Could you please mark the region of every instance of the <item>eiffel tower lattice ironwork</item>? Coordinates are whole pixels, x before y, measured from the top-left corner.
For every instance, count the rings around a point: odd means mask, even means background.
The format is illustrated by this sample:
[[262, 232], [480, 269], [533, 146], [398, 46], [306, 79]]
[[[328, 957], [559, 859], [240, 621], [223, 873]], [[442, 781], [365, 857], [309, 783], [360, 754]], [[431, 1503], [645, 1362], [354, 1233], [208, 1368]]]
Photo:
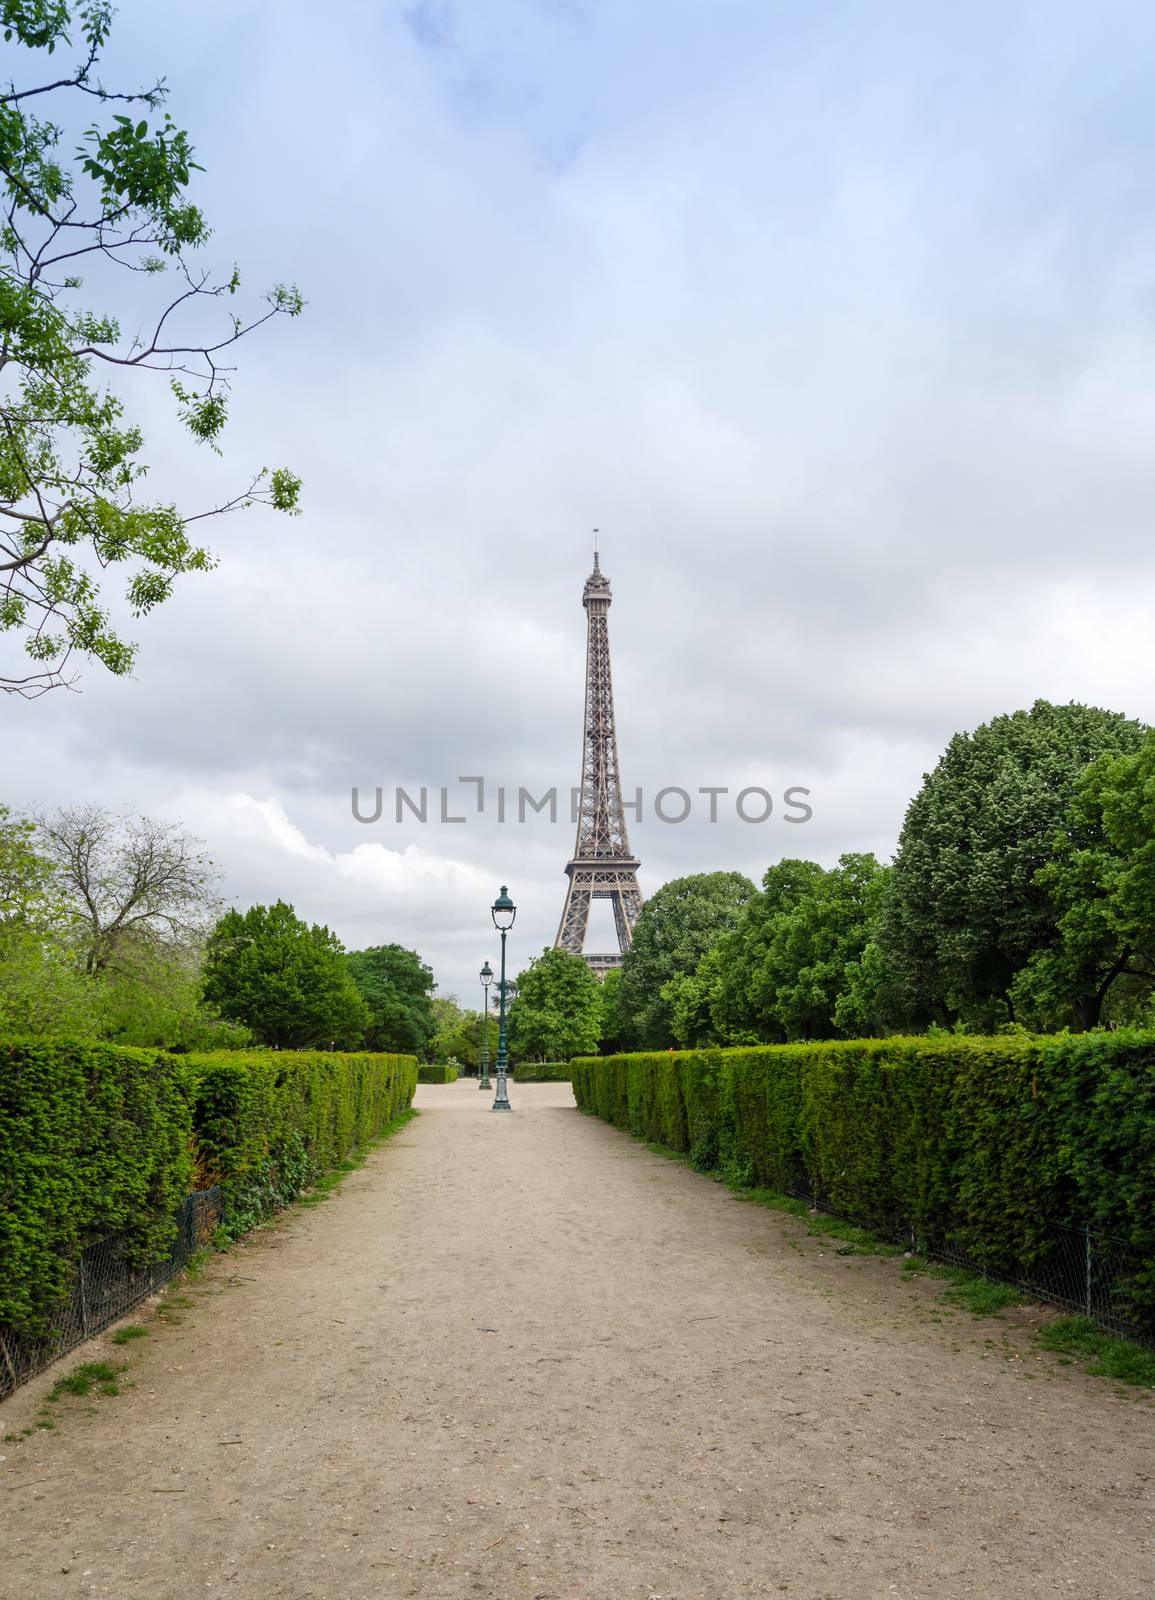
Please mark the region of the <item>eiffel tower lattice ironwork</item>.
[[619, 952], [584, 956], [597, 975], [619, 964], [629, 946], [642, 903], [637, 877], [638, 861], [632, 854], [624, 816], [616, 733], [607, 615], [612, 601], [610, 582], [601, 571], [596, 546], [593, 572], [585, 583], [582, 602], [587, 614], [587, 659], [580, 804], [575, 851], [566, 867], [569, 883], [555, 947], [583, 956], [591, 900], [612, 901]]

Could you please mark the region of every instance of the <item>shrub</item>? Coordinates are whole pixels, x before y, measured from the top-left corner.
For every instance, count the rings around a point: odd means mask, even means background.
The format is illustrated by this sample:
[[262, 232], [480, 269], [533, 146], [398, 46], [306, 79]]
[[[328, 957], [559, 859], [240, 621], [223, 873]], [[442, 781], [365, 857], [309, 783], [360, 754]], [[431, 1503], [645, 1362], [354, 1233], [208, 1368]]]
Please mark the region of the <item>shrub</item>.
[[1039, 1266], [1052, 1248], [1054, 1223], [1082, 1224], [1128, 1240], [1141, 1262], [1120, 1288], [1137, 1320], [1155, 1330], [1155, 1034], [1115, 1032], [1045, 1038], [956, 1036], [886, 1039], [581, 1058], [573, 1063], [573, 1085], [579, 1107], [635, 1134], [689, 1154], [694, 1165], [734, 1181], [803, 1194], [889, 1236], [935, 1246], [951, 1245], [994, 1274], [1019, 1275]]
[[0, 1045], [0, 1327], [31, 1338], [49, 1332], [52, 1311], [69, 1290], [81, 1251], [91, 1242], [115, 1234], [124, 1238], [129, 1265], [142, 1265], [163, 1255], [174, 1237], [173, 1213], [190, 1182], [190, 1080], [185, 1059], [108, 1044], [38, 1038], [9, 1038]]
[[460, 1076], [460, 1068], [455, 1062], [422, 1064], [418, 1069], [417, 1082], [429, 1084], [441, 1084], [454, 1082]]
[[193, 1083], [193, 1125], [200, 1168], [206, 1182], [220, 1182], [225, 1190], [225, 1227], [231, 1234], [241, 1233], [267, 1211], [287, 1202], [355, 1149], [362, 1147], [412, 1102], [418, 1067], [413, 1056], [361, 1053], [274, 1051], [232, 1052], [185, 1056]]
[[175, 1208], [193, 1183], [224, 1185], [226, 1232], [237, 1235], [376, 1135], [412, 1101], [417, 1064], [412, 1056], [254, 1051], [179, 1056], [100, 1043], [26, 1037], [0, 1040], [0, 1330], [22, 1339], [50, 1334], [53, 1314], [72, 1286], [80, 1253], [91, 1243], [117, 1235], [130, 1268], [162, 1259], [173, 1240]]
[[569, 1061], [540, 1062], [519, 1061], [511, 1070], [511, 1074], [519, 1083], [540, 1082], [569, 1082], [571, 1074], [571, 1065]]

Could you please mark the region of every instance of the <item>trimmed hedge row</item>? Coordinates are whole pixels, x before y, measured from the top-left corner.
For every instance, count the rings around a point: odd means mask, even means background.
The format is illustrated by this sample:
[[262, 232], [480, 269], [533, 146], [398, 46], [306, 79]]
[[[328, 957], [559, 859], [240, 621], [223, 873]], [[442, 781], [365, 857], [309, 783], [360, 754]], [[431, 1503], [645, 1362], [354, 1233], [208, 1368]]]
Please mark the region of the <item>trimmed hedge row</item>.
[[368, 1053], [274, 1051], [226, 1052], [187, 1055], [193, 1087], [193, 1132], [203, 1182], [223, 1184], [225, 1192], [225, 1228], [236, 1234], [255, 1223], [263, 1213], [287, 1202], [355, 1149], [364, 1145], [412, 1102], [417, 1073], [416, 1057]]
[[1020, 1275], [1045, 1260], [1053, 1245], [1053, 1224], [1083, 1225], [1124, 1239], [1137, 1249], [1142, 1263], [1124, 1287], [1135, 1316], [1155, 1330], [1155, 1034], [1125, 1031], [1044, 1038], [903, 1038], [580, 1058], [572, 1064], [577, 1105], [632, 1133], [690, 1155], [698, 1170], [717, 1170], [731, 1180], [805, 1194], [886, 1236], [960, 1249], [993, 1274]]
[[411, 1102], [416, 1079], [416, 1059], [403, 1056], [255, 1051], [176, 1056], [103, 1044], [38, 1038], [0, 1040], [0, 1327], [31, 1338], [49, 1332], [53, 1310], [69, 1290], [80, 1253], [95, 1241], [115, 1235], [124, 1240], [129, 1265], [161, 1259], [174, 1237], [173, 1212], [189, 1188], [221, 1183], [225, 1191], [225, 1225], [237, 1233], [368, 1141]]
[[542, 1082], [569, 1082], [571, 1078], [571, 1065], [570, 1061], [558, 1062], [517, 1062], [511, 1074], [517, 1083]]
[[37, 1036], [0, 1041], [0, 1327], [35, 1336], [49, 1330], [51, 1310], [68, 1292], [81, 1250], [98, 1239], [116, 1234], [125, 1236], [130, 1266], [161, 1257], [173, 1238], [172, 1214], [191, 1184], [192, 1162], [190, 1151], [191, 1111], [187, 1068], [181, 1058], [94, 1042], [62, 1042]]
[[416, 1080], [421, 1083], [434, 1084], [450, 1083], [456, 1081], [460, 1074], [460, 1070], [458, 1066], [445, 1063], [430, 1063], [419, 1066]]

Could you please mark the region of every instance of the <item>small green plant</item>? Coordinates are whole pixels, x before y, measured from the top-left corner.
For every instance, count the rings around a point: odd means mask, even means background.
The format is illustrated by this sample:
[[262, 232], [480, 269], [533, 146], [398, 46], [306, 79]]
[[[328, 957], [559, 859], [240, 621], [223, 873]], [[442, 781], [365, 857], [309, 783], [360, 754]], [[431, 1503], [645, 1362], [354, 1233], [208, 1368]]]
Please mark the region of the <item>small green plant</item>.
[[119, 1375], [126, 1368], [113, 1366], [110, 1362], [96, 1361], [81, 1364], [70, 1373], [56, 1381], [47, 1398], [49, 1402], [55, 1402], [66, 1394], [80, 1396], [88, 1395], [98, 1385], [103, 1393], [117, 1393], [116, 1382]]
[[1038, 1331], [1037, 1341], [1042, 1348], [1070, 1357], [1077, 1357], [1089, 1363], [1084, 1369], [1091, 1375], [1106, 1376], [1133, 1386], [1155, 1387], [1155, 1351], [1107, 1333], [1085, 1316], [1071, 1315], [1059, 1317]]
[[149, 1331], [146, 1327], [139, 1325], [127, 1325], [116, 1330], [111, 1336], [111, 1342], [117, 1345], [125, 1345], [137, 1339], [148, 1336]]
[[201, 1246], [191, 1255], [183, 1270], [183, 1278], [190, 1283], [195, 1283], [204, 1273], [214, 1253], [213, 1249], [208, 1246]]
[[929, 1270], [928, 1277], [947, 1280], [951, 1286], [940, 1296], [944, 1303], [962, 1307], [977, 1316], [995, 1317], [1003, 1309], [1022, 1300], [1019, 1292], [1011, 1286], [988, 1278], [984, 1278], [965, 1269], [951, 1266], [936, 1266]]

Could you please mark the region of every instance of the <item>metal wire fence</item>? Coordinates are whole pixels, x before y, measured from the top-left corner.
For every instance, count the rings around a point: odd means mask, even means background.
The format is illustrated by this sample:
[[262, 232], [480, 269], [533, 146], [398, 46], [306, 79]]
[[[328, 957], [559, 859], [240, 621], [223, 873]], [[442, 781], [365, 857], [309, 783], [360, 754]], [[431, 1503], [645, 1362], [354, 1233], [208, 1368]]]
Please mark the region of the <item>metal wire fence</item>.
[[38, 1339], [18, 1338], [0, 1329], [0, 1400], [74, 1347], [112, 1325], [186, 1266], [196, 1251], [210, 1243], [222, 1217], [223, 1195], [219, 1186], [185, 1196], [176, 1214], [177, 1232], [165, 1258], [142, 1268], [128, 1265], [125, 1239], [115, 1237], [95, 1242], [81, 1254], [71, 1293], [55, 1314], [53, 1334]]
[[[938, 1263], [961, 1267], [978, 1275], [1013, 1286], [1038, 1301], [1084, 1315], [1109, 1332], [1155, 1348], [1155, 1331], [1148, 1318], [1135, 1311], [1132, 1290], [1148, 1274], [1145, 1252], [1128, 1241], [1094, 1230], [1085, 1224], [1046, 1222], [1031, 1262], [1002, 1266], [997, 1270], [949, 1238], [919, 1239], [893, 1237], [890, 1242], [906, 1244], [912, 1251]], [[809, 1192], [790, 1190], [795, 1197], [806, 1201], [815, 1210], [857, 1225], [861, 1220], [848, 1216]]]
[[1155, 1346], [1155, 1330], [1142, 1324], [1134, 1312], [1130, 1288], [1140, 1278], [1145, 1264], [1140, 1250], [1127, 1241], [1092, 1230], [1088, 1225], [1075, 1225], [1052, 1222], [1047, 1224], [1043, 1245], [1037, 1260], [1033, 1264], [995, 1273], [949, 1241], [936, 1241], [926, 1248], [934, 1259], [1008, 1282], [1037, 1300], [1080, 1313], [1116, 1335]]

